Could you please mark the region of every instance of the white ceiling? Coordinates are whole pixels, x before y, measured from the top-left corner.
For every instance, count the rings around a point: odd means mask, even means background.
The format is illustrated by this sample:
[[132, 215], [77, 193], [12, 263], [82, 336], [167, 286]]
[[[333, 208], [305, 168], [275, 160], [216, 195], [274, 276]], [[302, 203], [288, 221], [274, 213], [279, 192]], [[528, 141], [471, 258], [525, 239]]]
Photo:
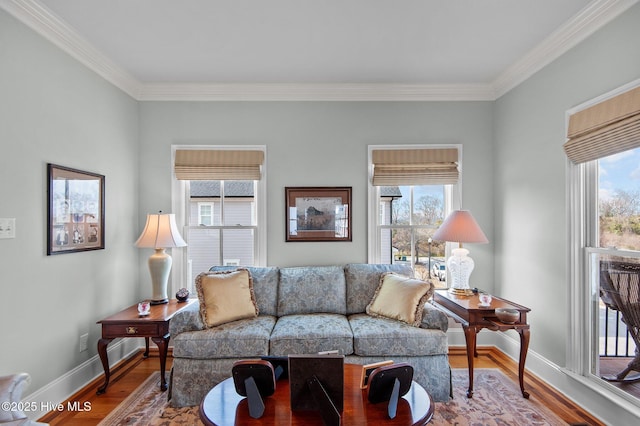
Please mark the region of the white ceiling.
[[522, 81], [630, 6], [638, 0], [213, 0], [0, 0], [2, 7], [137, 99], [391, 99], [495, 99]]

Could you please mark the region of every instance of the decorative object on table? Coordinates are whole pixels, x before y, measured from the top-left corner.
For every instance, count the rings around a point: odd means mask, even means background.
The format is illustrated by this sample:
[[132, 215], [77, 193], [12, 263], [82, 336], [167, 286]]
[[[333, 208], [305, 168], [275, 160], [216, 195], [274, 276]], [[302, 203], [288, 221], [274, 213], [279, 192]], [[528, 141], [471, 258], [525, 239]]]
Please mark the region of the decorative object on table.
[[138, 312], [140, 316], [144, 316], [149, 315], [150, 311], [150, 304], [148, 301], [144, 301], [139, 303], [138, 304]]
[[[467, 368], [452, 368], [451, 373], [453, 398], [446, 402], [436, 402], [434, 416], [429, 425], [439, 426], [456, 424], [461, 425], [486, 424], [488, 417], [503, 425], [521, 425], [530, 424], [533, 419], [544, 419], [544, 423], [550, 426], [566, 426], [567, 422], [550, 410], [540, 398], [525, 399], [512, 397], [518, 392], [517, 384], [509, 377], [497, 369], [476, 369], [477, 398], [467, 399], [465, 394], [468, 377]], [[157, 384], [160, 380], [159, 372], [155, 371], [100, 422], [100, 426], [118, 426], [124, 424], [132, 426], [147, 426], [151, 424], [179, 424], [188, 425], [201, 423], [198, 403], [192, 406], [176, 408], [171, 406], [165, 393], [157, 391]], [[589, 422], [592, 418], [577, 407], [574, 411], [578, 414], [582, 424], [597, 424], [597, 421]], [[575, 408], [574, 403], [563, 396], [558, 394], [559, 402]]]
[[179, 233], [175, 220], [175, 214], [163, 214], [160, 212], [157, 214], [148, 214], [145, 227], [135, 245], [141, 248], [155, 248], [155, 253], [150, 256], [148, 262], [149, 269], [151, 276], [153, 293], [151, 303], [152, 305], [159, 304], [163, 304], [168, 302], [167, 291], [167, 285], [172, 263], [172, 257], [164, 251], [167, 248], [183, 247], [187, 245]]
[[105, 176], [53, 164], [48, 164], [48, 199], [47, 222], [47, 255], [60, 254], [83, 251], [104, 249]]
[[288, 378], [288, 363], [289, 359], [288, 356], [270, 356], [262, 356], [260, 360], [268, 361], [273, 367], [276, 381], [283, 379]]
[[232, 375], [236, 391], [239, 395], [247, 397], [247, 404], [250, 417], [257, 419], [263, 416], [265, 409], [265, 405], [263, 399], [274, 394], [276, 387], [276, 380], [274, 370], [272, 364], [265, 360], [242, 360], [234, 363], [232, 367]]
[[285, 187], [285, 208], [286, 242], [307, 241], [352, 241], [351, 224], [351, 187]]
[[453, 242], [459, 242], [459, 247], [452, 250], [452, 254], [447, 261], [447, 267], [451, 273], [452, 282], [450, 288], [451, 292], [458, 295], [471, 295], [473, 293], [469, 285], [469, 278], [475, 266], [473, 259], [468, 256], [469, 251], [462, 246], [463, 243], [488, 243], [488, 240], [476, 221], [468, 210], [455, 210], [445, 220], [433, 236], [434, 240]]
[[479, 306], [482, 307], [486, 307], [484, 308], [490, 307], [491, 301], [492, 301], [492, 297], [491, 295], [487, 293], [481, 292], [478, 297], [479, 297]]
[[291, 354], [289, 358], [289, 375], [291, 411], [307, 411], [322, 410], [323, 404], [316, 399], [316, 393], [310, 386], [310, 381], [313, 379], [319, 383], [330, 400], [338, 414], [343, 411], [344, 401], [344, 355], [312, 355], [308, 354], [296, 355]]
[[184, 302], [188, 299], [190, 294], [188, 290], [185, 288], [180, 288], [176, 293], [176, 298], [178, 301], [179, 302]]
[[495, 308], [495, 313], [499, 320], [504, 323], [509, 324], [513, 324], [519, 319], [520, 315], [519, 311], [515, 309], [507, 308]]
[[373, 404], [381, 402], [388, 401], [388, 406], [387, 411], [389, 419], [394, 419], [396, 416], [399, 399], [407, 393], [411, 387], [413, 378], [413, 367], [406, 363], [401, 363], [379, 367], [372, 372], [369, 381], [367, 392], [368, 401]]
[[385, 360], [387, 361], [382, 361], [374, 363], [363, 365], [362, 368], [360, 383], [360, 389], [366, 389], [367, 387], [369, 378], [373, 372], [375, 370], [380, 367], [391, 365], [394, 363], [393, 360]]

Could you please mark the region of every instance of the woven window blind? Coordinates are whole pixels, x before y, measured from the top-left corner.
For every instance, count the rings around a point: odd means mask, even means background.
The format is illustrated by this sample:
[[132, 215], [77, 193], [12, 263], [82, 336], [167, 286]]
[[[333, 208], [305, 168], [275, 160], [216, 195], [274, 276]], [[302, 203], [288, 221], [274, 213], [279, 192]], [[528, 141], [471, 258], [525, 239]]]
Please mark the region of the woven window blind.
[[372, 160], [374, 167], [372, 183], [375, 186], [413, 185], [424, 185], [455, 184], [458, 180], [459, 175], [458, 166], [458, 148], [435, 148], [433, 149], [409, 149], [387, 150], [372, 150]]
[[175, 174], [177, 179], [182, 180], [259, 180], [261, 177], [261, 167], [264, 161], [264, 152], [253, 150], [177, 150], [175, 157]]
[[586, 109], [569, 116], [568, 140], [564, 145], [564, 149], [568, 157], [572, 162], [577, 164], [601, 158], [635, 148], [640, 147], [640, 87], [637, 87]]

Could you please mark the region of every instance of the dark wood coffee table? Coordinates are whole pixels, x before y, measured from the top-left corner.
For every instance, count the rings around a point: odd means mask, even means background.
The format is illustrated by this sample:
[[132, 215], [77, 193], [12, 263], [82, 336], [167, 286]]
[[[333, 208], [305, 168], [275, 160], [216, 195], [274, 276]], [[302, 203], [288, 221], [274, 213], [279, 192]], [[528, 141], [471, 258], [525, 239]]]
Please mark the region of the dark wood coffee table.
[[[236, 393], [233, 379], [229, 378], [215, 386], [205, 397], [200, 406], [200, 417], [205, 425], [224, 426], [247, 425], [271, 425], [310, 426], [323, 424], [320, 415], [315, 412], [292, 412], [290, 406], [289, 383], [286, 379], [277, 382], [276, 392], [272, 396], [265, 398], [265, 413], [260, 419], [254, 419], [249, 416], [246, 399]], [[385, 424], [389, 422], [386, 403], [370, 404], [367, 400], [366, 390], [360, 389], [361, 365], [345, 364], [344, 399], [344, 409], [342, 413], [342, 426]], [[432, 418], [434, 411], [434, 402], [425, 389], [414, 381], [410, 390], [399, 402], [396, 417], [393, 421], [393, 425], [426, 425]]]

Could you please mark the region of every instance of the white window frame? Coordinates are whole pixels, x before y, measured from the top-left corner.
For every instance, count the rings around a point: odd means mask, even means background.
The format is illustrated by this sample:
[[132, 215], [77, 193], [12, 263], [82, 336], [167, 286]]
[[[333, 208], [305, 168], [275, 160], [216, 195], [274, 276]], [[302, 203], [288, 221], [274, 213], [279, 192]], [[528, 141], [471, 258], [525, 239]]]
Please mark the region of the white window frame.
[[[596, 312], [598, 295], [596, 291], [596, 284], [592, 279], [599, 266], [592, 261], [594, 255], [601, 254], [629, 257], [640, 257], [640, 253], [629, 251], [599, 248], [598, 235], [599, 220], [598, 215], [598, 160], [575, 165], [567, 158], [566, 163], [567, 199], [568, 249], [567, 262], [567, 281], [569, 285], [567, 291], [569, 315], [566, 350], [566, 373], [608, 398], [619, 403], [621, 399], [627, 402], [626, 409], [640, 415], [640, 401], [599, 377], [596, 367], [599, 355], [593, 351], [598, 347], [598, 324]], [[639, 86], [640, 79], [575, 107], [566, 112], [565, 125], [568, 129], [569, 118], [573, 114]]]
[[203, 221], [202, 207], [206, 206], [211, 208], [210, 221], [210, 223], [206, 226], [212, 226], [214, 222], [214, 203], [212, 202], [199, 202], [197, 203], [198, 207], [198, 223], [200, 224], [204, 224]]
[[[425, 149], [432, 149], [455, 148], [458, 150], [458, 163], [459, 175], [457, 184], [445, 185], [444, 210], [445, 217], [452, 211], [460, 208], [461, 204], [462, 158], [462, 144], [422, 144], [418, 145], [368, 145], [368, 263], [377, 264], [381, 262], [381, 237], [380, 226], [383, 226], [379, 222], [381, 216], [379, 207], [380, 191], [380, 187], [372, 185], [373, 175], [372, 151], [377, 150]], [[451, 248], [449, 242], [446, 245], [446, 257], [449, 257]], [[412, 252], [411, 259], [411, 266], [414, 267], [415, 260]]]
[[[254, 196], [256, 205], [255, 211], [257, 228], [254, 249], [254, 266], [267, 266], [267, 177], [266, 168], [267, 160], [267, 150], [265, 145], [171, 145], [172, 209], [175, 215], [177, 224], [182, 230], [182, 234], [188, 244], [188, 234], [186, 230], [189, 215], [188, 204], [189, 199], [188, 186], [185, 181], [176, 179], [174, 168], [176, 152], [178, 150], [260, 150], [264, 152], [264, 159], [261, 179], [256, 183]], [[168, 294], [173, 294], [180, 288], [184, 287], [193, 291], [195, 277], [191, 276], [188, 261], [187, 250], [182, 249], [180, 253], [172, 251], [173, 263], [171, 277], [171, 289]]]

